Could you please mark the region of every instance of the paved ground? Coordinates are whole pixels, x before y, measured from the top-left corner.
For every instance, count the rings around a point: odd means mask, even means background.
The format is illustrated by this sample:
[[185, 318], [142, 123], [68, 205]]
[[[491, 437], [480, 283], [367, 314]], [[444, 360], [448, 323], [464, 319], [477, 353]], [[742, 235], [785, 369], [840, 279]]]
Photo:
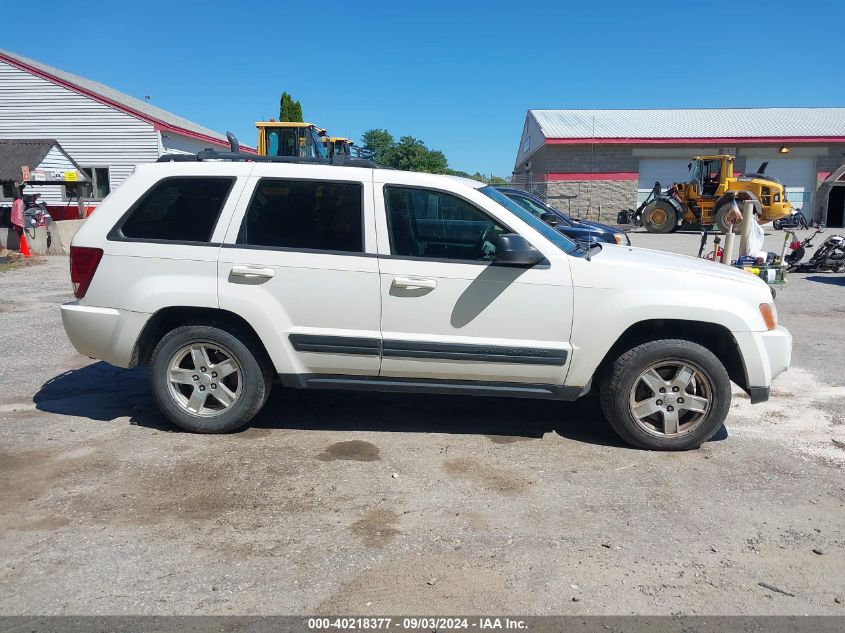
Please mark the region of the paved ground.
[[[154, 410], [144, 372], [117, 369], [78, 356], [64, 338], [56, 306], [70, 297], [66, 258], [46, 258], [42, 265], [0, 272], [0, 614], [181, 614], [384, 613], [659, 614], [843, 614], [845, 597], [845, 373], [841, 370], [844, 349], [845, 275], [795, 275], [777, 297], [781, 319], [796, 335], [794, 367], [777, 382], [771, 402], [753, 408], [737, 393], [726, 428], [701, 450], [678, 454], [649, 453], [623, 447], [604, 423], [594, 399], [573, 404], [485, 399], [278, 391], [250, 429], [224, 437], [179, 434]], [[634, 234], [634, 244], [695, 253], [698, 235], [657, 236]]]

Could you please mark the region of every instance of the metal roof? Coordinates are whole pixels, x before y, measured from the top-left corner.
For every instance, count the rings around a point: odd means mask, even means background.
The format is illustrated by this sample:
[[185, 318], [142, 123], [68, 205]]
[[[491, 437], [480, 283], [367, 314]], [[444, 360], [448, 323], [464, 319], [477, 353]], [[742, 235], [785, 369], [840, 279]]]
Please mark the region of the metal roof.
[[732, 109], [665, 109], [643, 110], [529, 110], [528, 115], [536, 120], [544, 137], [548, 139], [668, 139], [796, 138], [801, 137], [826, 138], [845, 138], [845, 108], [736, 108]]
[[56, 140], [52, 139], [0, 139], [0, 182], [21, 182], [21, 169], [23, 165], [35, 170], [55, 145], [67, 160], [80, 173], [80, 180], [90, 181], [82, 170], [64, 150]]
[[26, 70], [33, 69], [41, 74], [57, 79], [60, 83], [64, 83], [100, 98], [107, 103], [119, 106], [148, 119], [160, 122], [172, 128], [177, 132], [183, 130], [188, 133], [204, 136], [217, 140], [223, 144], [229, 145], [225, 135], [205, 127], [105, 85], [64, 71], [17, 54], [0, 49], [0, 59], [7, 58], [11, 62], [18, 62]]

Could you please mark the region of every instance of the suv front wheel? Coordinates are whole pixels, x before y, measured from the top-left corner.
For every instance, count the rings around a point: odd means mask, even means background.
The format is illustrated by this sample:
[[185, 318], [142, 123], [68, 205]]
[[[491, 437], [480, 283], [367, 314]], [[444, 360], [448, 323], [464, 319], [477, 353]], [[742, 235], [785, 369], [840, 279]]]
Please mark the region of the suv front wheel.
[[259, 352], [248, 337], [240, 337], [216, 327], [205, 325], [187, 325], [172, 330], [161, 339], [152, 354], [150, 378], [153, 396], [159, 408], [171, 421], [184, 430], [202, 433], [219, 433], [231, 431], [243, 426], [258, 413], [268, 398], [271, 386], [269, 373], [261, 366]]
[[646, 342], [628, 350], [615, 361], [601, 385], [601, 402], [604, 413], [613, 429], [628, 443], [643, 448], [659, 450], [684, 450], [697, 447], [712, 437], [721, 427], [729, 410], [731, 398], [730, 380], [724, 366], [714, 354], [704, 347], [690, 341], [678, 339], [668, 339]]

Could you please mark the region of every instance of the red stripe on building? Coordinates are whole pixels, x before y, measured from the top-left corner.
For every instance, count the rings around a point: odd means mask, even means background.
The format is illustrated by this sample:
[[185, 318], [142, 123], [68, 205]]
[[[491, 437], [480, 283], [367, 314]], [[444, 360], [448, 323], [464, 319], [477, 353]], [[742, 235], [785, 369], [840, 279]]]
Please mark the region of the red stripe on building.
[[845, 136], [821, 137], [809, 136], [807, 137], [712, 137], [690, 138], [546, 138], [544, 142], [551, 145], [581, 145], [604, 144], [642, 145], [695, 144], [699, 145], [706, 144], [743, 144], [776, 143], [845, 143]]
[[600, 172], [586, 173], [572, 172], [570, 173], [550, 173], [546, 175], [546, 181], [581, 181], [604, 180], [630, 181], [634, 180], [638, 180], [639, 176], [638, 172]]

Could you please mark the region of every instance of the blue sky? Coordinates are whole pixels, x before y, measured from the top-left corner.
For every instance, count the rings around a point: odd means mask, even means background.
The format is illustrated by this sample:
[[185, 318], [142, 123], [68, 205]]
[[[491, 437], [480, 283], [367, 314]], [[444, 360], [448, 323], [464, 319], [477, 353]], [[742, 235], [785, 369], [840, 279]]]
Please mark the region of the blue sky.
[[232, 130], [243, 141], [255, 145], [254, 121], [277, 116], [279, 94], [284, 88], [302, 102], [305, 119], [328, 128], [331, 133], [356, 138], [372, 127], [386, 128], [395, 136], [412, 135], [445, 152], [453, 169], [510, 175], [526, 110], [530, 108], [599, 108], [845, 106], [843, 71], [845, 2], [618, 2], [469, 2], [430, 0], [423, 2], [190, 2], [177, 0], [57, 2], [43, 0], [30, 5], [23, 20], [5, 25], [1, 47], [109, 85], [139, 98], [150, 93], [153, 104], [219, 131]]

